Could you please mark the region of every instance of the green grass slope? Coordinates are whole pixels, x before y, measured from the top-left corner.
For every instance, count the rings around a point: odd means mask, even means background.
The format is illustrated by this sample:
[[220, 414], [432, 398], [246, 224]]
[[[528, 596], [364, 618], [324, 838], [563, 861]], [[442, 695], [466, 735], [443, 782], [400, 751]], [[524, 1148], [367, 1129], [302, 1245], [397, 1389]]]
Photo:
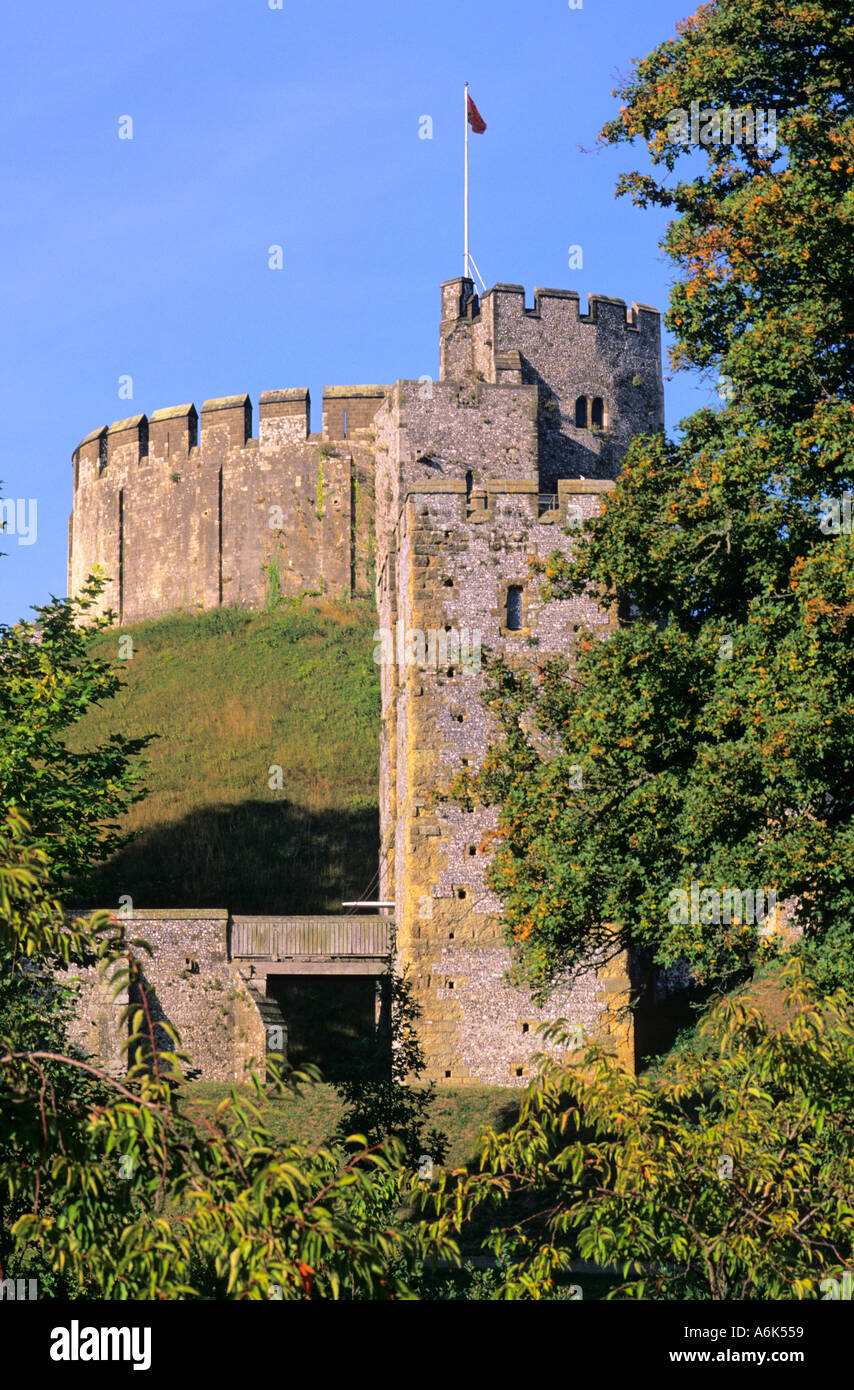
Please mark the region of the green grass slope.
[[[73, 735], [76, 748], [115, 732], [158, 735], [149, 750], [148, 796], [130, 811], [124, 826], [137, 836], [125, 850], [74, 888], [77, 903], [117, 907], [120, 896], [129, 893], [136, 907], [226, 907], [243, 914], [340, 911], [341, 899], [357, 898], [367, 888], [378, 861], [378, 753], [380, 718], [379, 671], [373, 660], [376, 611], [367, 603], [338, 604], [303, 599], [262, 614], [230, 609], [164, 619], [106, 632], [97, 639], [100, 656], [117, 658], [120, 634], [133, 638], [133, 656], [124, 662], [125, 687], [112, 703], [91, 711]], [[270, 789], [270, 768], [282, 767], [282, 790]]]

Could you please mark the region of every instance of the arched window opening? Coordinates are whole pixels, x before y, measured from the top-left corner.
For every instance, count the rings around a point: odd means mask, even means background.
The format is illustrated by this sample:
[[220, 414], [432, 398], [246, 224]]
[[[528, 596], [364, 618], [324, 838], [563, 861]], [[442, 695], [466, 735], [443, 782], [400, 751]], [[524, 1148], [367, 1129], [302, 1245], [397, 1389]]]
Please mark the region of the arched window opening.
[[586, 396], [581, 396], [577, 398], [575, 405], [575, 424], [577, 428], [586, 428], [588, 423], [588, 405]]
[[606, 426], [606, 411], [604, 402], [602, 398], [597, 397], [592, 401], [591, 418], [591, 423], [594, 428], [604, 429]]
[[506, 623], [507, 630], [514, 631], [522, 630], [523, 622], [523, 587], [519, 585], [510, 585], [507, 590]]
[[471, 499], [473, 484], [473, 474], [471, 470], [467, 471], [465, 476], [466, 498], [467, 503], [470, 503]]

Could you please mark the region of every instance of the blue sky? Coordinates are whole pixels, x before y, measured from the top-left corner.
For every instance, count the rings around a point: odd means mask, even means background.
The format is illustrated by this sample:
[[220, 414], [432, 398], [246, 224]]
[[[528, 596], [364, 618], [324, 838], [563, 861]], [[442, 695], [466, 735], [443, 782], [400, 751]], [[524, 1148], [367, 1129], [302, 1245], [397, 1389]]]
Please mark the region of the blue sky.
[[[693, 8], [684, 0], [586, 0], [575, 10], [564, 0], [494, 0], [354, 3], [253, 0], [60, 4], [10, 8], [4, 22], [2, 159], [4, 195], [0, 209], [0, 477], [4, 498], [38, 499], [37, 538], [30, 545], [7, 533], [0, 543], [0, 621], [13, 621], [52, 593], [65, 594], [72, 449], [89, 431], [126, 415], [248, 390], [256, 411], [261, 390], [309, 385], [314, 429], [319, 429], [323, 384], [390, 381], [438, 373], [439, 282], [462, 272], [462, 86], [465, 79], [489, 129], [471, 142], [471, 247], [485, 280], [540, 285], [606, 294], [666, 307], [671, 271], [658, 247], [666, 218], [614, 198], [616, 176], [633, 163], [626, 149], [584, 153], [617, 106], [610, 89]], [[668, 426], [715, 397], [708, 386], [682, 374], [666, 383]], [[570, 245], [582, 246], [583, 269], [568, 269]], [[271, 245], [282, 245], [283, 269], [268, 268]], [[418, 138], [423, 115], [433, 118], [433, 139]], [[118, 138], [123, 115], [133, 119], [133, 139]], [[120, 399], [120, 377], [132, 377], [133, 399]]]

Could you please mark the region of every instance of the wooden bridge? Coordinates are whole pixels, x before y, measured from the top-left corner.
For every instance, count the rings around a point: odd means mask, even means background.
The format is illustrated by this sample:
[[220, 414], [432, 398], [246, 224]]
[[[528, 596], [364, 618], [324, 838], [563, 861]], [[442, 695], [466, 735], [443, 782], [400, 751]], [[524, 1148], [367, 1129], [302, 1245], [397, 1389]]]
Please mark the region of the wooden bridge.
[[386, 970], [391, 946], [391, 929], [395, 923], [393, 917], [324, 915], [298, 917], [238, 916], [232, 917], [229, 934], [229, 955], [236, 963], [255, 966], [253, 974], [380, 975]]

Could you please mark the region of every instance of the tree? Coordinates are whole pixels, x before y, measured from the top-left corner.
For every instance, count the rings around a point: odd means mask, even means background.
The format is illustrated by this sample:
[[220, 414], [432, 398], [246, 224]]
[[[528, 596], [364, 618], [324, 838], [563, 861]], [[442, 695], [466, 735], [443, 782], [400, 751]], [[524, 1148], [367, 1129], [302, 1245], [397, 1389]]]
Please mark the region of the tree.
[[388, 1000], [388, 1022], [374, 1037], [366, 1040], [352, 1050], [347, 1075], [336, 1083], [336, 1088], [346, 1107], [337, 1127], [340, 1138], [357, 1132], [371, 1142], [391, 1137], [399, 1141], [409, 1164], [416, 1167], [425, 1155], [440, 1165], [446, 1157], [449, 1139], [434, 1126], [428, 1131], [426, 1127], [436, 1096], [436, 1082], [420, 1087], [412, 1083], [420, 1078], [426, 1066], [425, 1054], [417, 1032], [417, 1022], [423, 1011], [414, 996], [408, 966], [399, 974], [392, 956], [383, 981]]
[[55, 599], [36, 609], [37, 620], [0, 626], [0, 799], [4, 807], [17, 807], [26, 818], [36, 841], [46, 850], [55, 887], [119, 849], [129, 838], [119, 828], [119, 817], [144, 794], [139, 757], [151, 738], [130, 739], [116, 734], [90, 748], [73, 752], [68, 745], [68, 733], [91, 705], [113, 698], [123, 683], [115, 665], [92, 654], [94, 637], [113, 622], [114, 614], [95, 617], [90, 613], [106, 581], [92, 576], [76, 598]]
[[[806, 978], [800, 962], [786, 966], [787, 1014], [783, 1024], [772, 1026], [752, 995], [722, 1000], [707, 1014], [690, 1045], [671, 1054], [654, 1073], [638, 1078], [623, 1071], [610, 1056], [591, 1048], [584, 1070], [546, 1055], [524, 1096], [519, 1121], [506, 1134], [486, 1133], [481, 1144], [481, 1170], [455, 1189], [444, 1179], [426, 1201], [438, 1210], [457, 1210], [460, 1226], [488, 1201], [499, 1208], [487, 1244], [508, 1267], [497, 1298], [552, 1298], [577, 1257], [617, 1270], [608, 1298], [742, 1300], [834, 1297], [854, 1254], [854, 999], [841, 992], [825, 1000]], [[543, 1216], [542, 1228], [499, 1218], [509, 1199], [536, 1193]], [[543, 1030], [552, 1041], [560, 1040], [560, 1023]]]
[[[357, 1140], [372, 1147], [391, 1140], [400, 1156], [400, 1167], [378, 1176], [370, 1191], [357, 1199], [357, 1210], [365, 1230], [379, 1233], [392, 1226], [405, 1240], [416, 1236], [419, 1228], [411, 1203], [412, 1190], [433, 1179], [433, 1165], [445, 1162], [449, 1139], [435, 1127], [426, 1129], [435, 1098], [435, 1082], [423, 1087], [415, 1084], [425, 1068], [425, 1055], [417, 1033], [417, 1023], [422, 1011], [414, 997], [407, 966], [401, 974], [395, 968], [393, 930], [391, 951], [382, 986], [386, 1007], [375, 1034], [351, 1048], [346, 1072], [334, 1085], [345, 1106], [331, 1144], [336, 1150]], [[404, 1256], [390, 1255], [386, 1274], [408, 1277], [408, 1285], [416, 1297], [424, 1297], [423, 1270], [408, 1269]]]
[[[464, 805], [478, 799], [499, 805], [498, 841], [490, 882], [505, 903], [509, 935], [533, 984], [547, 990], [558, 971], [577, 965], [595, 948], [646, 947], [661, 965], [687, 959], [697, 980], [729, 980], [769, 944], [763, 933], [767, 890], [790, 905], [810, 967], [827, 988], [854, 981], [854, 895], [851, 888], [854, 739], [854, 541], [852, 537], [854, 350], [854, 123], [849, 96], [854, 24], [842, 0], [784, 6], [777, 0], [715, 0], [687, 20], [620, 85], [621, 114], [601, 132], [605, 144], [645, 140], [652, 169], [623, 175], [618, 191], [675, 213], [662, 245], [678, 271], [666, 322], [675, 338], [673, 365], [722, 374], [724, 403], [682, 421], [680, 438], [638, 437], [631, 444], [615, 489], [568, 562], [556, 555], [536, 569], [548, 598], [593, 592], [603, 604], [619, 594], [625, 622], [604, 642], [582, 633], [573, 670], [554, 660], [529, 675], [495, 663], [487, 696], [500, 732], [482, 774], [457, 784]], [[776, 144], [712, 142], [726, 131], [726, 110], [776, 111]], [[677, 142], [694, 102], [699, 102], [699, 147]]]
[[[25, 822], [12, 810], [0, 823], [0, 1052], [34, 1053], [41, 1058], [39, 1105], [22, 1105], [12, 1119], [16, 1095], [0, 1072], [0, 1089], [4, 1118], [0, 1123], [0, 1278], [36, 1278], [40, 1289], [66, 1293], [78, 1290], [71, 1272], [56, 1268], [37, 1245], [20, 1248], [13, 1234], [14, 1223], [32, 1208], [43, 1209], [51, 1204], [51, 1182], [42, 1173], [50, 1167], [51, 1150], [79, 1159], [85, 1154], [78, 1117], [104, 1098], [97, 1076], [80, 1065], [83, 1054], [68, 1045], [67, 1026], [75, 991], [63, 981], [63, 972], [76, 961], [82, 964], [99, 960], [110, 947], [111, 932], [104, 913], [93, 923], [90, 935], [81, 932], [78, 924], [65, 924], [59, 902], [51, 895], [45, 851], [33, 843]], [[49, 1112], [43, 1101], [48, 1093], [53, 1101]], [[60, 1065], [63, 1052], [70, 1058], [67, 1066]]]

